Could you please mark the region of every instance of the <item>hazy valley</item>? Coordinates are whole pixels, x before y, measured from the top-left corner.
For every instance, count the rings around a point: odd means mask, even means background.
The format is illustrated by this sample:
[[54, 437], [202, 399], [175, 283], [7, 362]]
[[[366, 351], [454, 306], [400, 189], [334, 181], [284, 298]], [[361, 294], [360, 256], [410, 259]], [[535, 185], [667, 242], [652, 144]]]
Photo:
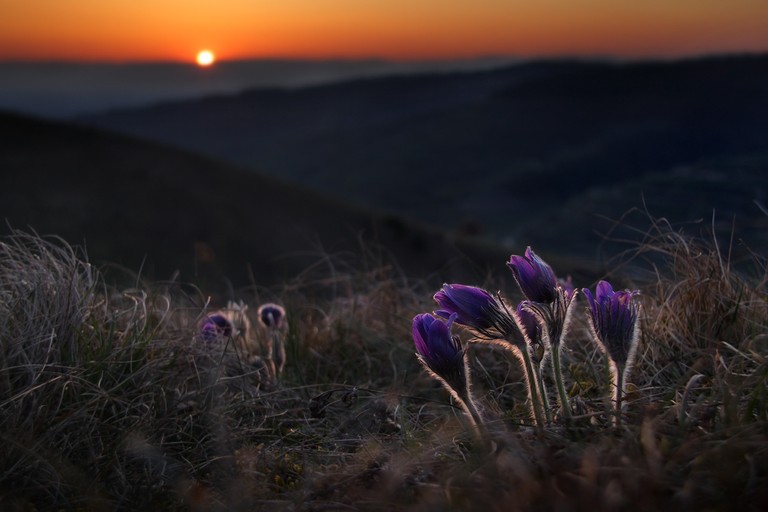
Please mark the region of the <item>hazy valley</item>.
[[768, 165], [768, 56], [745, 56], [696, 59], [684, 61], [618, 63], [582, 61], [541, 61], [485, 71], [422, 74], [368, 79], [296, 89], [262, 89], [77, 118], [78, 122], [173, 145], [289, 181], [353, 204], [392, 212], [456, 232], [518, 247], [528, 244], [574, 256], [597, 257], [595, 249], [614, 220], [633, 207], [645, 207], [654, 215], [685, 223], [702, 219], [708, 225], [713, 218], [728, 231], [735, 222], [736, 235], [758, 246], [765, 243], [765, 216], [756, 202], [765, 206]]

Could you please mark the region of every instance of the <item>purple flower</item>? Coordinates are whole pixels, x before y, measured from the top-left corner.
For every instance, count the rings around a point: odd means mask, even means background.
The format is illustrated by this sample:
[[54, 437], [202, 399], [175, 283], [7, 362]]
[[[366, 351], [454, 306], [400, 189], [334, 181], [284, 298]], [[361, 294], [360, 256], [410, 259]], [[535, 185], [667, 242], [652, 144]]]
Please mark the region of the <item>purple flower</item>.
[[458, 284], [445, 284], [442, 289], [434, 295], [434, 299], [443, 308], [433, 313], [443, 318], [449, 318], [454, 314], [457, 323], [473, 329], [483, 336], [490, 339], [501, 338], [512, 340], [518, 334], [514, 320], [501, 299], [480, 288]]
[[416, 315], [413, 320], [412, 332], [416, 350], [422, 362], [436, 374], [446, 380], [454, 388], [464, 382], [464, 351], [458, 338], [451, 335], [451, 326], [456, 317], [454, 313], [446, 322], [427, 313]]
[[529, 246], [525, 252], [525, 256], [512, 255], [509, 262], [507, 264], [511, 269], [518, 284], [522, 292], [529, 301], [543, 303], [551, 303], [556, 299], [557, 280], [552, 268], [537, 256]]
[[442, 309], [434, 312], [439, 316], [449, 319], [451, 315], [456, 315], [456, 323], [480, 330], [486, 330], [494, 326], [493, 313], [498, 308], [497, 299], [485, 290], [476, 287], [458, 284], [444, 284], [442, 289], [434, 295], [434, 299]]
[[233, 333], [233, 324], [224, 315], [216, 313], [206, 317], [201, 324], [200, 331], [202, 338], [207, 342], [213, 342], [219, 339], [231, 337]]
[[273, 303], [267, 303], [260, 306], [257, 312], [258, 317], [262, 324], [268, 328], [281, 328], [285, 317], [285, 309], [278, 305]]
[[637, 335], [639, 326], [637, 322], [640, 306], [633, 298], [640, 291], [614, 291], [611, 285], [606, 281], [599, 281], [594, 297], [589, 289], [584, 288], [583, 292], [589, 302], [589, 319], [596, 340], [616, 364], [625, 366], [631, 361], [637, 341]]
[[518, 324], [526, 339], [532, 344], [537, 344], [541, 343], [541, 327], [536, 315], [529, 310], [527, 306], [527, 302], [523, 301], [516, 307], [516, 313], [518, 320]]

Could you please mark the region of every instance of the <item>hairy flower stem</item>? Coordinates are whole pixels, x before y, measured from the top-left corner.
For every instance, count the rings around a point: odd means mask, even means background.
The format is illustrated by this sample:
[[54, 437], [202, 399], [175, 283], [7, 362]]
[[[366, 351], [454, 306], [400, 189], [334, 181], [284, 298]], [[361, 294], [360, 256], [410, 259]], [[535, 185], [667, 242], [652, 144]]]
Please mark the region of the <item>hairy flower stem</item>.
[[561, 407], [561, 412], [566, 421], [570, 420], [572, 416], [568, 397], [563, 383], [560, 357], [561, 347], [559, 343], [552, 346], [552, 355], [553, 371]]
[[545, 386], [543, 379], [541, 366], [537, 365], [533, 365], [538, 385], [538, 389], [541, 399], [541, 404], [544, 410], [546, 421], [548, 425], [552, 423], [552, 418], [550, 406]]
[[475, 425], [476, 430], [482, 434], [486, 434], [483, 418], [474, 400], [472, 392], [471, 368], [469, 350], [465, 350], [463, 355], [465, 373], [464, 374], [465, 384], [463, 396], [460, 396], [460, 403], [467, 414], [471, 418]]
[[540, 430], [545, 426], [544, 417], [542, 411], [542, 406], [539, 399], [538, 386], [530, 355], [526, 346], [522, 346], [519, 350], [522, 355], [527, 380], [530, 405], [536, 425]]
[[[436, 373], [420, 358], [418, 359], [427, 373], [433, 378], [439, 382], [450, 395], [455, 403], [461, 408], [464, 413], [463, 417], [475, 436], [480, 440], [487, 438], [487, 432], [484, 425], [483, 419], [473, 399], [470, 384], [468, 371], [465, 375], [465, 382], [461, 382], [457, 381], [454, 385], [450, 384], [446, 379]], [[462, 388], [458, 391], [456, 387]]]
[[282, 333], [276, 329], [271, 329], [270, 333], [272, 340], [272, 352], [271, 356], [274, 369], [274, 374], [273, 378], [275, 385], [281, 379], [286, 357], [285, 345], [284, 345]]
[[622, 424], [622, 415], [625, 371], [619, 366], [614, 363], [611, 365], [612, 373], [613, 400], [615, 407], [613, 418], [613, 424], [616, 428], [620, 428]]
[[530, 354], [525, 343], [519, 343], [502, 338], [494, 338], [490, 339], [476, 338], [472, 343], [495, 346], [499, 347], [509, 352], [514, 356], [518, 363], [522, 360], [528, 394], [529, 410], [531, 417], [539, 429], [543, 429], [544, 425], [544, 417], [539, 399], [537, 380], [534, 370]]
[[459, 403], [466, 413], [474, 425], [477, 430], [481, 432], [483, 431], [483, 420], [481, 415], [475, 403], [471, 393], [467, 392], [465, 397], [461, 397]]
[[463, 394], [466, 396], [461, 396], [457, 391], [447, 384], [444, 380], [440, 379], [446, 389], [451, 395], [454, 400], [464, 412], [464, 418], [477, 438], [480, 439], [484, 438], [486, 433], [481, 416], [471, 396], [471, 392], [467, 391]]
[[612, 417], [612, 411], [614, 407], [615, 385], [614, 368], [615, 364], [607, 353], [604, 353], [604, 359], [605, 363], [604, 368], [604, 376], [605, 380], [608, 384], [608, 387], [606, 395], [604, 399], [604, 404], [606, 411], [610, 411], [608, 415]]

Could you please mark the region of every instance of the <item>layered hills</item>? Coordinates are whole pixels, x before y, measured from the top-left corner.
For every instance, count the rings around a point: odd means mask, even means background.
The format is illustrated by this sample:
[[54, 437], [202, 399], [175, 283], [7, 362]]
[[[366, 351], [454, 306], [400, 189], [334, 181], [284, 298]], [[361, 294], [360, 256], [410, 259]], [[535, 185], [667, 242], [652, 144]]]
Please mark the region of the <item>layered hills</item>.
[[528, 244], [573, 255], [593, 254], [616, 220], [631, 208], [641, 208], [677, 223], [714, 223], [727, 231], [736, 225], [735, 240], [744, 237], [757, 247], [765, 242], [766, 176], [768, 172], [768, 56], [753, 55], [656, 62], [546, 61], [525, 63], [487, 71], [423, 74], [359, 80], [297, 89], [258, 89], [188, 101], [172, 102], [78, 118], [79, 122], [169, 144], [272, 175], [356, 204], [370, 206], [518, 248]]

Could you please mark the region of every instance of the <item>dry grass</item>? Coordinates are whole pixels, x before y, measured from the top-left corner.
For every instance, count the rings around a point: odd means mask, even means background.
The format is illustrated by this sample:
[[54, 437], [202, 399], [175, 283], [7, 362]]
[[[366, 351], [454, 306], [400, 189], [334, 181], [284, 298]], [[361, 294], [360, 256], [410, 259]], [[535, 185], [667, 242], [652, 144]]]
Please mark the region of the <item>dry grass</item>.
[[591, 343], [580, 313], [566, 342], [566, 378], [579, 418], [538, 433], [526, 425], [525, 391], [516, 363], [491, 350], [472, 349], [475, 386], [489, 419], [489, 438], [478, 442], [463, 430], [458, 411], [421, 371], [413, 354], [409, 323], [414, 314], [432, 309], [432, 288], [405, 280], [380, 264], [362, 270], [338, 265], [317, 279], [306, 275], [280, 290], [247, 289], [240, 293], [254, 312], [262, 296], [283, 303], [288, 313], [287, 364], [280, 387], [267, 388], [232, 347], [212, 347], [196, 340], [196, 325], [211, 305], [200, 291], [173, 283], [137, 284], [128, 289], [115, 289], [73, 249], [58, 240], [17, 232], [0, 245], [0, 508], [4, 510], [62, 509], [297, 510], [761, 510], [768, 502], [768, 386], [768, 292], [764, 260], [754, 260], [757, 272], [747, 278], [734, 270], [715, 244], [688, 237], [655, 220], [645, 241], [632, 251], [633, 269], [645, 268], [645, 274], [620, 268], [644, 294], [643, 340], [630, 379], [626, 421], [620, 431], [610, 427], [604, 359]]

